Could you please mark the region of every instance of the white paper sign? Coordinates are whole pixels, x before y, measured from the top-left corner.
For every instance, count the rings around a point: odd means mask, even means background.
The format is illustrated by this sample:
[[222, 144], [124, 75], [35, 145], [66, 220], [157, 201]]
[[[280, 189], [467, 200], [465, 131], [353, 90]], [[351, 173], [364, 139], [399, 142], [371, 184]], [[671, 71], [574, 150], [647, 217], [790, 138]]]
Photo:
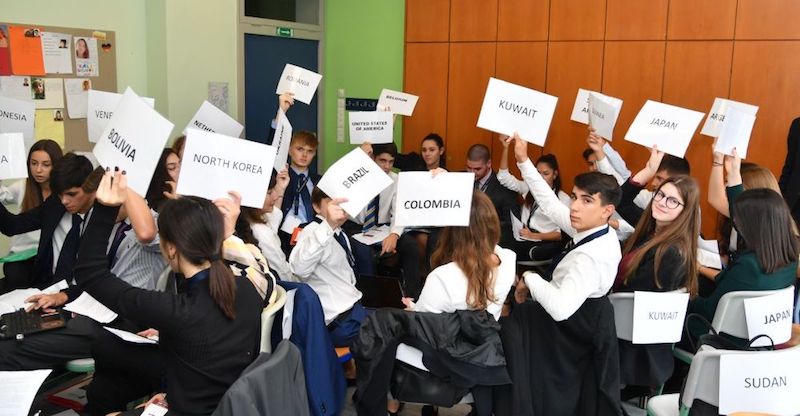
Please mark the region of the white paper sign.
[[116, 319], [119, 316], [114, 312], [98, 301], [87, 292], [82, 292], [80, 296], [71, 302], [66, 304], [63, 309], [74, 313], [88, 317], [100, 323], [108, 323]]
[[45, 72], [49, 74], [69, 74], [73, 73], [72, 66], [71, 48], [72, 44], [72, 36], [68, 34], [49, 32], [41, 32], [42, 50]]
[[371, 111], [357, 112], [353, 111], [348, 113], [349, 120], [350, 144], [361, 144], [365, 142], [369, 142], [373, 144], [381, 144], [393, 142], [393, 114], [389, 112]]
[[[88, 103], [87, 126], [88, 140], [91, 142], [97, 142], [106, 126], [113, 115], [122, 98], [122, 94], [115, 93], [96, 90], [90, 90], [88, 93]], [[154, 107], [154, 99], [145, 97], [139, 97], [143, 100], [152, 108]]]
[[648, 100], [637, 115], [625, 136], [625, 140], [650, 148], [656, 144], [659, 150], [677, 157], [683, 158], [693, 135], [703, 117], [703, 113], [659, 102]]
[[737, 353], [720, 355], [719, 371], [719, 414], [731, 414], [737, 412], [749, 412], [782, 415], [792, 415], [800, 413], [800, 351], [794, 349], [743, 354]]
[[289, 150], [293, 129], [284, 112], [279, 109], [276, 121], [276, 125], [275, 134], [273, 138], [272, 145], [277, 148], [277, 153], [275, 160], [274, 169], [279, 172], [287, 167]]
[[468, 226], [475, 178], [474, 174], [466, 172], [448, 173], [439, 173], [434, 178], [430, 172], [400, 172], [398, 176], [395, 211], [396, 221], [396, 226], [422, 227], [427, 226]]
[[27, 178], [27, 153], [23, 135], [20, 133], [0, 133], [0, 180], [10, 179]]
[[31, 100], [31, 86], [30, 82], [31, 78], [27, 76], [0, 76], [0, 96], [27, 101]]
[[597, 134], [608, 140], [612, 140], [613, 132], [621, 107], [621, 100], [618, 107], [602, 98], [602, 96], [595, 93], [590, 93], [588, 107], [589, 125], [594, 128]]
[[28, 149], [34, 142], [34, 124], [35, 106], [33, 102], [5, 97], [0, 96], [0, 133], [22, 133]]
[[414, 95], [387, 89], [382, 89], [377, 105], [377, 108], [382, 109], [391, 113], [406, 116], [411, 116], [413, 112], [419, 97]]
[[744, 112], [753, 116], [756, 116], [759, 108], [758, 106], [717, 97], [714, 102], [701, 131], [701, 134], [713, 137], [718, 137], [727, 116], [727, 110], [730, 108], [736, 108]]
[[94, 154], [101, 166], [110, 167], [116, 167], [127, 171], [128, 186], [140, 195], [145, 195], [163, 149], [174, 126], [171, 122], [162, 116], [137, 95], [129, 87], [107, 124], [93, 150]]
[[355, 148], [330, 166], [318, 183], [318, 187], [332, 198], [348, 198], [347, 202], [340, 205], [350, 216], [354, 217], [378, 194], [393, 183], [392, 179], [360, 148]]
[[747, 113], [737, 107], [731, 107], [726, 111], [725, 118], [725, 122], [722, 127], [713, 150], [731, 156], [735, 147], [737, 154], [742, 159], [746, 158], [751, 134], [756, 118], [755, 116]]
[[287, 63], [282, 74], [276, 90], [276, 94], [282, 94], [288, 92], [294, 93], [294, 99], [309, 105], [320, 82], [322, 75], [316, 73], [300, 67]]
[[570, 120], [589, 125], [589, 120], [588, 116], [589, 112], [588, 101], [589, 94], [592, 93], [602, 98], [606, 102], [617, 108], [617, 114], [622, 106], [623, 102], [621, 99], [605, 95], [599, 92], [579, 88], [578, 91]]
[[[768, 335], [776, 345], [788, 341], [791, 337], [793, 310], [793, 288], [791, 287], [771, 295], [749, 298], [743, 300], [748, 331], [748, 335], [750, 339], [763, 334]], [[754, 346], [765, 346], [772, 345], [766, 338], [760, 338], [753, 343]]]
[[11, 416], [28, 415], [37, 393], [43, 383], [52, 370], [46, 370], [18, 371], [0, 371], [0, 416]]
[[536, 145], [543, 146], [545, 142], [555, 109], [558, 98], [550, 95], [494, 78], [490, 78], [478, 120], [477, 126], [492, 131], [511, 136], [516, 131], [525, 140]]
[[184, 135], [188, 129], [197, 129], [236, 138], [240, 137], [244, 127], [226, 113], [207, 101], [204, 101], [203, 103], [186, 127], [183, 132]]
[[88, 102], [88, 95], [91, 88], [91, 81], [87, 78], [68, 78], [64, 80], [64, 86], [66, 98], [66, 104], [69, 118], [74, 119], [87, 118]]
[[212, 200], [220, 198], [228, 198], [228, 191], [236, 191], [242, 195], [241, 205], [260, 209], [263, 205], [268, 188], [276, 153], [275, 147], [259, 143], [194, 129], [188, 129], [177, 189], [177, 194], [198, 196]]
[[632, 343], [637, 344], [671, 343], [678, 342], [681, 338], [689, 297], [689, 293], [672, 293], [635, 291], [634, 296], [633, 326]]

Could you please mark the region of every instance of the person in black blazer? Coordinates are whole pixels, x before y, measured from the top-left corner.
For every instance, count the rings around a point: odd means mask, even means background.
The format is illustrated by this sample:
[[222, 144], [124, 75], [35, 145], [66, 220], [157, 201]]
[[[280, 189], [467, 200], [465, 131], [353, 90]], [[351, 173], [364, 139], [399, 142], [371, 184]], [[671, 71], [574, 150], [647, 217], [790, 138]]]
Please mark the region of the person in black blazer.
[[796, 222], [800, 223], [800, 191], [800, 116], [792, 121], [787, 138], [787, 152], [786, 157], [779, 181], [779, 185], [781, 192], [789, 207], [793, 217]]
[[497, 212], [500, 222], [501, 234], [500, 245], [506, 247], [513, 243], [514, 239], [511, 224], [510, 214], [512, 210], [518, 211], [519, 204], [517, 194], [503, 186], [498, 180], [495, 174], [492, 170], [491, 161], [491, 156], [488, 147], [482, 144], [474, 144], [467, 151], [466, 171], [471, 172], [475, 174], [475, 188], [484, 192], [491, 200]]

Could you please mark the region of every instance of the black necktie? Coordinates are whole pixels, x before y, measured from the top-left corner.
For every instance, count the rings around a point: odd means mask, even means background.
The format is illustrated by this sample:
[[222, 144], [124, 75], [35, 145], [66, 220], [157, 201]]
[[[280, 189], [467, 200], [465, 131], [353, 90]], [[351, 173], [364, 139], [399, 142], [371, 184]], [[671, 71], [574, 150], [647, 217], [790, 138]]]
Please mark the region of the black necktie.
[[113, 267], [113, 266], [116, 261], [116, 253], [117, 253], [122, 241], [125, 239], [126, 232], [132, 228], [132, 226], [126, 222], [121, 222], [116, 231], [110, 247], [108, 253], [109, 268]]
[[69, 282], [72, 277], [72, 273], [76, 260], [81, 234], [80, 235], [82, 219], [78, 214], [72, 214], [72, 227], [65, 238], [59, 253], [53, 281], [56, 282], [65, 279]]
[[334, 233], [334, 237], [340, 245], [344, 250], [349, 264], [352, 269], [355, 265], [355, 260], [352, 253], [346, 240], [347, 238], [344, 233], [340, 231]]
[[302, 199], [303, 204], [306, 211], [304, 214], [305, 218], [303, 220], [308, 221], [312, 218], [308, 218], [309, 207], [311, 206], [311, 199], [310, 195], [308, 191], [307, 185], [309, 178], [306, 174], [299, 174], [298, 177], [298, 186], [297, 186], [293, 203], [294, 203], [294, 215], [297, 216], [299, 215], [299, 201]]

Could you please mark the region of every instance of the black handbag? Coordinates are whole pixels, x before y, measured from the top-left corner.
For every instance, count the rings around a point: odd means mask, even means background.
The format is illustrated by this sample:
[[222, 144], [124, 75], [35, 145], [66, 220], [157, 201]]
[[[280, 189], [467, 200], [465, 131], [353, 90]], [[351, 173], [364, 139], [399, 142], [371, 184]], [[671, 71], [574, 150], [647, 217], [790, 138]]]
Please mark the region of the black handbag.
[[415, 367], [401, 361], [395, 360], [390, 391], [393, 397], [402, 402], [428, 404], [443, 407], [451, 407], [459, 402], [470, 391], [465, 388], [459, 388], [427, 371]]
[[[717, 333], [710, 322], [703, 316], [697, 313], [687, 315], [684, 325], [684, 330], [687, 338], [694, 352], [702, 345], [708, 345], [716, 349], [750, 351], [763, 351], [774, 350], [774, 341], [767, 334], [761, 334], [756, 336], [751, 339], [740, 339], [729, 335]], [[689, 323], [692, 318], [700, 321], [709, 332], [698, 337], [696, 344], [689, 330]], [[755, 341], [763, 338], [767, 338], [771, 345], [758, 347], [754, 346]]]

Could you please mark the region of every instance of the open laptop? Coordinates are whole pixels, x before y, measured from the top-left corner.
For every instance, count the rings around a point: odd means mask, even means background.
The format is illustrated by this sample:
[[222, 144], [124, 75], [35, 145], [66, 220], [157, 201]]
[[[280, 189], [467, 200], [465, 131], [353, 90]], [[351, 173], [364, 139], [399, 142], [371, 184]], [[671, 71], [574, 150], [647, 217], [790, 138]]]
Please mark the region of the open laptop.
[[27, 335], [64, 327], [67, 323], [58, 310], [50, 313], [39, 311], [26, 312], [24, 309], [19, 309], [13, 312], [4, 314], [0, 316], [0, 339], [14, 339], [21, 340]]
[[361, 302], [364, 307], [373, 309], [378, 308], [397, 308], [404, 309], [405, 305], [401, 302], [404, 295], [399, 278], [369, 275], [362, 275], [357, 278], [356, 285], [357, 289], [362, 292], [362, 297]]

